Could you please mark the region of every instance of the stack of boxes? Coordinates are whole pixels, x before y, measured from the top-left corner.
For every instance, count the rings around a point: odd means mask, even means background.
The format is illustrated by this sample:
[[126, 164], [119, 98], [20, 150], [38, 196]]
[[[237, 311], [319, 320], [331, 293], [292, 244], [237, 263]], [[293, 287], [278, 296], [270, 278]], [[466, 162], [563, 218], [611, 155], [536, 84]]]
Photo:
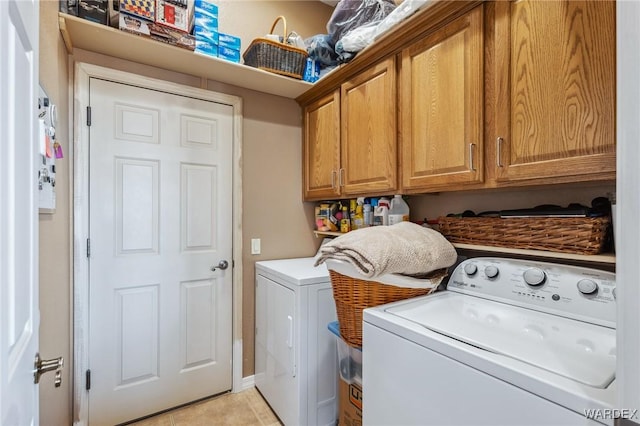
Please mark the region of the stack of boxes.
[[234, 36], [227, 34], [219, 33], [219, 58], [227, 60], [238, 63], [240, 62], [240, 57], [241, 41], [239, 37]]
[[196, 52], [211, 56], [218, 57], [218, 51], [219, 36], [218, 25], [218, 6], [206, 0], [195, 0], [194, 25], [194, 31], [196, 43], [195, 48]]
[[196, 41], [196, 46], [195, 51], [203, 54], [217, 57], [235, 62], [240, 62], [240, 38], [231, 35], [220, 33], [218, 26], [218, 6], [207, 0], [195, 0], [195, 26], [194, 30]]
[[191, 50], [195, 49], [195, 39], [190, 33], [192, 26], [192, 17], [193, 9], [191, 0], [119, 0], [119, 29], [137, 34], [147, 36], [153, 39]]
[[203, 54], [239, 63], [241, 56], [241, 38], [232, 35], [219, 33], [218, 22], [218, 6], [209, 0], [61, 0], [61, 10], [98, 23], [115, 26], [124, 31], [144, 36]]

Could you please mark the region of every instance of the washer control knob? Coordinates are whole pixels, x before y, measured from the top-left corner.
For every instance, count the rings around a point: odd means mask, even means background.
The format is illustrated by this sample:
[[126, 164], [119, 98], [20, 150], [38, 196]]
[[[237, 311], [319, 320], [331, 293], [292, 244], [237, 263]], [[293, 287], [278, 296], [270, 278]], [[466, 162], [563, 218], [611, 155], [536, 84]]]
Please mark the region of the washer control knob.
[[472, 263], [469, 263], [464, 266], [464, 273], [465, 271], [466, 275], [471, 276], [475, 275], [477, 271], [477, 267], [476, 264]]
[[596, 293], [598, 289], [598, 286], [596, 282], [590, 279], [581, 279], [577, 284], [578, 290], [583, 294], [588, 295]]
[[546, 279], [546, 275], [543, 270], [534, 267], [526, 270], [523, 275], [525, 283], [531, 286], [538, 286], [544, 283]]
[[488, 265], [490, 266], [485, 267], [484, 271], [485, 275], [489, 278], [494, 278], [498, 276], [499, 272], [499, 271], [497, 267], [492, 265]]

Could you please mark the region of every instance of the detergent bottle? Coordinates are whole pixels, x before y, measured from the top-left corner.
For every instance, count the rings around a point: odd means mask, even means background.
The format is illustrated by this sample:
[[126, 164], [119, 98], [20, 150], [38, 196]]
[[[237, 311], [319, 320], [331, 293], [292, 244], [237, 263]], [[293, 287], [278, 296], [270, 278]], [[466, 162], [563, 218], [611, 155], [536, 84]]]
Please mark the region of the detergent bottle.
[[400, 222], [405, 221], [409, 221], [409, 207], [403, 199], [401, 195], [397, 194], [391, 201], [390, 206], [388, 217], [389, 225], [393, 225]]

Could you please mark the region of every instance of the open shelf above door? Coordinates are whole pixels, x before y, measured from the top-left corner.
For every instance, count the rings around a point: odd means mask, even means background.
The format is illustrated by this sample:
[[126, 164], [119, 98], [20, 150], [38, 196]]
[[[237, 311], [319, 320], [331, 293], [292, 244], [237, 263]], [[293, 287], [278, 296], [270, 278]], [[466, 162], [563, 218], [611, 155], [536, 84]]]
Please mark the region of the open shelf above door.
[[81, 49], [185, 74], [191, 75], [283, 97], [294, 99], [312, 87], [314, 85], [304, 81], [282, 76], [256, 68], [197, 53], [144, 37], [136, 35], [63, 13], [59, 13], [59, 25], [68, 53], [72, 54], [75, 48]]

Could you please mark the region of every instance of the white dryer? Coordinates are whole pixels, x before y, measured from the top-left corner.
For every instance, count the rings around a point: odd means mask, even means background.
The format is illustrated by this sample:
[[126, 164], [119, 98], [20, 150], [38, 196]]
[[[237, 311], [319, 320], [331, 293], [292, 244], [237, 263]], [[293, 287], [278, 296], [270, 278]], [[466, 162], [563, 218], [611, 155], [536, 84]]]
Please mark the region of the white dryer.
[[610, 414], [615, 404], [616, 333], [615, 275], [609, 272], [550, 263], [498, 258], [475, 258], [461, 262], [450, 277], [446, 291], [427, 296], [365, 310], [363, 332], [363, 420], [366, 425], [567, 425], [613, 424]]
[[307, 425], [334, 425], [337, 417], [337, 354], [335, 337], [328, 331], [327, 325], [337, 319], [329, 274], [325, 264], [314, 267], [316, 257], [256, 262], [256, 299], [255, 382], [257, 388], [283, 423], [288, 426]]

